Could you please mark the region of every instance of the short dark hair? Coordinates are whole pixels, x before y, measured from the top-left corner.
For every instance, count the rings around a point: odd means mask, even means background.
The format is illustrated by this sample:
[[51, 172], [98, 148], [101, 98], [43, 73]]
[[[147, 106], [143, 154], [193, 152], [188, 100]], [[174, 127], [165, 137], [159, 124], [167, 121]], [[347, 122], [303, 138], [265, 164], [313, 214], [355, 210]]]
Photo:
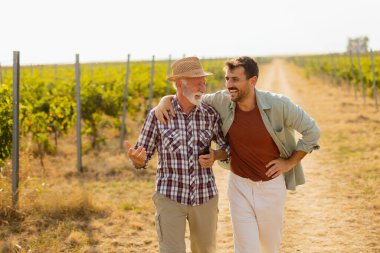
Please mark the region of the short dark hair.
[[241, 56], [243, 57], [234, 58], [226, 61], [224, 65], [225, 65], [224, 69], [227, 70], [232, 70], [240, 66], [244, 68], [244, 72], [248, 80], [254, 76], [259, 77], [259, 70], [257, 62], [252, 58], [247, 56]]

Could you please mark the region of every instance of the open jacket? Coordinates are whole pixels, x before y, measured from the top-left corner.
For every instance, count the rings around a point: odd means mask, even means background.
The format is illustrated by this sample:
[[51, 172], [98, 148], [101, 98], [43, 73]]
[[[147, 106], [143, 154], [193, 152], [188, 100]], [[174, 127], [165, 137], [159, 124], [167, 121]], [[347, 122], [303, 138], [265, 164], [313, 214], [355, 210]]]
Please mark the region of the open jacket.
[[[316, 123], [302, 108], [295, 104], [288, 97], [278, 94], [259, 90], [255, 88], [255, 94], [258, 108], [266, 128], [276, 144], [280, 152], [281, 158], [289, 158], [293, 152], [297, 150], [309, 153], [319, 148], [318, 141], [320, 137], [320, 130]], [[235, 114], [235, 103], [231, 101], [228, 90], [224, 90], [216, 93], [204, 95], [202, 100], [216, 109], [220, 115], [223, 123], [222, 129], [225, 137], [233, 122]], [[284, 175], [287, 189], [291, 190], [295, 190], [297, 185], [305, 184], [304, 175], [301, 162]], [[295, 139], [295, 131], [301, 134], [301, 138]], [[229, 163], [221, 163], [222, 166], [229, 168]]]

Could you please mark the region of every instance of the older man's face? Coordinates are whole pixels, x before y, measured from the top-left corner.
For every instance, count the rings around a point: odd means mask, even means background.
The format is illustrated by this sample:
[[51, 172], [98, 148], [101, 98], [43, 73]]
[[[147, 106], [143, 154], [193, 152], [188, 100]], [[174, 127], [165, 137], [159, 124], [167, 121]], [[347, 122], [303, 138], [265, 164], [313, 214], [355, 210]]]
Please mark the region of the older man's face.
[[201, 101], [201, 97], [206, 91], [206, 81], [205, 77], [198, 77], [196, 78], [188, 78], [184, 80], [182, 80], [182, 92], [185, 97], [193, 104], [197, 106], [198, 105], [199, 105]]

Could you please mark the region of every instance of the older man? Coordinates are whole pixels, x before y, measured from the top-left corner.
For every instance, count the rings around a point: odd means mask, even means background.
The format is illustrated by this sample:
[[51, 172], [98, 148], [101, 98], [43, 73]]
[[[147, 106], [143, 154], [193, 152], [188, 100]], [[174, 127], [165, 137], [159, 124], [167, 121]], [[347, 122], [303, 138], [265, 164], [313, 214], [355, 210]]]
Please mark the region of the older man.
[[[185, 244], [185, 234], [186, 220], [188, 220], [190, 230], [191, 248], [193, 253], [214, 253], [216, 249], [216, 237], [218, 194], [211, 166], [215, 160], [225, 160], [228, 156], [229, 148], [225, 140], [221, 127], [221, 120], [219, 114], [211, 107], [201, 102], [201, 98], [206, 89], [205, 76], [212, 74], [204, 72], [199, 59], [195, 57], [189, 57], [176, 61], [172, 66], [173, 74], [167, 78], [174, 82], [177, 90], [176, 95], [172, 100], [171, 104], [176, 115], [166, 126], [157, 120], [152, 109], [145, 122], [137, 143], [133, 149], [126, 140], [125, 144], [129, 156], [136, 168], [145, 167], [147, 162], [152, 156], [156, 147], [158, 151], [158, 164], [156, 182], [156, 192], [153, 198], [156, 209], [156, 225], [161, 253], [184, 253], [186, 249]], [[210, 150], [211, 140], [215, 140], [221, 149], [217, 150]]]

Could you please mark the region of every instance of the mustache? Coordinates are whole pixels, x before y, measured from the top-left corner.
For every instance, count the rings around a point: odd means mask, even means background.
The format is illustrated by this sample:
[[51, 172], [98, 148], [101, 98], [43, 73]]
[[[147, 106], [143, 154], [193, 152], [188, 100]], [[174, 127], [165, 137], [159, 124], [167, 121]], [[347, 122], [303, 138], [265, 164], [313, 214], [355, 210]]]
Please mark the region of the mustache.
[[202, 96], [206, 93], [200, 92], [197, 92], [193, 93], [194, 96], [199, 95], [197, 96]]

